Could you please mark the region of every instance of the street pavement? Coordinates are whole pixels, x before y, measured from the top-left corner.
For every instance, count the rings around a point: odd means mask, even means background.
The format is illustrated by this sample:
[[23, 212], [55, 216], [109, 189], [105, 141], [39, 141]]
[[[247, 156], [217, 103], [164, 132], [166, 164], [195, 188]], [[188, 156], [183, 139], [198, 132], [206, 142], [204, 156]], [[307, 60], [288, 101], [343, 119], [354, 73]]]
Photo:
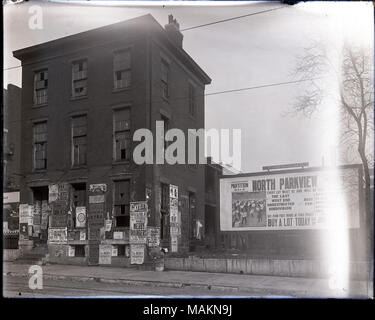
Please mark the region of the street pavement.
[[115, 296], [142, 295], [165, 296], [185, 295], [192, 296], [231, 296], [264, 297], [276, 296], [289, 297], [324, 298], [367, 298], [372, 297], [373, 290], [372, 283], [364, 281], [351, 281], [345, 290], [331, 289], [329, 280], [291, 277], [283, 277], [237, 274], [175, 271], [148, 271], [131, 268], [120, 268], [100, 266], [82, 266], [60, 265], [53, 264], [42, 266], [44, 289], [32, 290], [28, 288], [29, 265], [7, 262], [3, 263], [3, 295], [9, 297], [17, 296], [20, 292], [27, 295], [76, 296]]

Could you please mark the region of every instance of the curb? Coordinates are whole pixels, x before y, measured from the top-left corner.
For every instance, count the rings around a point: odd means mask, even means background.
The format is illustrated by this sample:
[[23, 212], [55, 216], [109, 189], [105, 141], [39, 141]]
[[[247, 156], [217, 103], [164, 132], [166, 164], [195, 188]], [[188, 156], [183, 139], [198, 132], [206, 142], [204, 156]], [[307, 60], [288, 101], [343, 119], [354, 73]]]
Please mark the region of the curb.
[[[240, 288], [231, 286], [212, 285], [206, 284], [187, 283], [179, 282], [148, 281], [144, 280], [118, 279], [101, 278], [95, 277], [74, 276], [58, 275], [48, 274], [44, 274], [43, 277], [44, 279], [53, 280], [64, 280], [84, 282], [89, 281], [95, 281], [105, 283], [118, 283], [127, 285], [140, 286], [162, 287], [177, 288], [186, 288], [205, 289], [209, 291], [214, 290], [225, 292], [236, 292], [240, 291]], [[30, 276], [28, 273], [4, 272], [2, 276], [19, 277], [26, 278]]]

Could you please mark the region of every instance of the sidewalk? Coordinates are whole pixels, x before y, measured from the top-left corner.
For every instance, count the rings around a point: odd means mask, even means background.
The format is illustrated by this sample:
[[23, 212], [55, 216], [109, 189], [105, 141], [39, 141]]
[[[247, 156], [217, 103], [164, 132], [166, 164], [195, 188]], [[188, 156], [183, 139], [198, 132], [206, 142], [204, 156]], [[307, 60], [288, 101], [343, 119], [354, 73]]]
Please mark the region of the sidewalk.
[[[238, 274], [173, 271], [165, 271], [161, 272], [153, 271], [142, 271], [129, 268], [120, 268], [97, 266], [46, 265], [42, 266], [44, 279], [61, 279], [75, 281], [95, 281], [111, 283], [121, 283], [125, 285], [171, 287], [180, 288], [186, 286], [193, 288], [207, 289], [207, 295], [214, 295], [211, 290], [215, 291], [228, 292], [228, 297], [234, 292], [244, 293], [245, 296], [278, 296], [335, 298], [336, 297], [367, 298], [372, 295], [372, 284], [367, 285], [366, 281], [351, 281], [348, 290], [344, 292], [330, 289], [328, 279], [295, 278]], [[3, 276], [28, 277], [28, 265], [18, 264], [7, 262], [3, 262]]]

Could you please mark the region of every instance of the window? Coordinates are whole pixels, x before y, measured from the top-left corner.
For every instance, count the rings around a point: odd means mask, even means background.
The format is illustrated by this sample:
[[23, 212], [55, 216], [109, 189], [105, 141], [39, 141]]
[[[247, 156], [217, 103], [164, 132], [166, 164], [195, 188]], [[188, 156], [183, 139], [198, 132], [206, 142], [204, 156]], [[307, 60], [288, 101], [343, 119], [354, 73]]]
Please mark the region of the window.
[[131, 145], [130, 122], [130, 109], [123, 109], [121, 110], [116, 110], [114, 114], [114, 157], [115, 161], [120, 161], [129, 160], [131, 155]]
[[72, 166], [86, 165], [87, 157], [87, 120], [86, 116], [81, 116], [72, 118]]
[[161, 239], [167, 239], [169, 235], [169, 201], [169, 185], [167, 184], [162, 183], [161, 186], [161, 197], [160, 216], [160, 220], [161, 218], [160, 225], [160, 235]]
[[126, 88], [130, 87], [131, 83], [131, 53], [130, 49], [126, 50], [120, 51], [114, 54], [113, 66], [114, 74], [114, 88], [117, 89]]
[[47, 167], [47, 122], [42, 122], [34, 124], [33, 133], [33, 148], [34, 148], [33, 152], [34, 156], [34, 169], [46, 169]]
[[129, 246], [127, 245], [117, 245], [117, 255], [121, 257], [127, 257], [127, 259], [130, 255], [129, 254]]
[[79, 60], [81, 61], [76, 61], [72, 63], [72, 97], [77, 97], [86, 96], [87, 94], [87, 60]]
[[194, 86], [191, 84], [189, 84], [189, 86], [188, 91], [189, 89], [188, 95], [189, 109], [189, 113], [190, 115], [195, 116], [196, 110], [195, 90]]
[[77, 184], [72, 184], [72, 193], [73, 199], [72, 199], [74, 207], [86, 206], [86, 184], [84, 183], [75, 183]]
[[129, 227], [130, 217], [130, 180], [125, 180], [121, 181], [115, 181], [114, 184], [114, 216], [117, 227]]
[[163, 98], [168, 99], [169, 97], [169, 67], [168, 63], [164, 60], [162, 60], [161, 65], [161, 80], [162, 92], [162, 96]]
[[48, 72], [47, 70], [43, 70], [41, 71], [35, 72], [34, 77], [34, 104], [37, 105], [46, 104], [48, 100]]
[[75, 250], [75, 257], [85, 257], [85, 245], [76, 245], [74, 246]]

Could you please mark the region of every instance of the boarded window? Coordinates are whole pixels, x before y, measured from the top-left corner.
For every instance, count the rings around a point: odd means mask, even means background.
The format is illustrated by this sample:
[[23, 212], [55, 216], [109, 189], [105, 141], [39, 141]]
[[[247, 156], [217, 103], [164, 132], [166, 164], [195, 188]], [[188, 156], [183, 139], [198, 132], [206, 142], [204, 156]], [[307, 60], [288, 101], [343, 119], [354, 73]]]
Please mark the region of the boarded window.
[[116, 224], [117, 227], [129, 227], [130, 211], [130, 180], [124, 180], [120, 181], [114, 181], [114, 212]]
[[114, 54], [113, 64], [114, 76], [114, 88], [116, 89], [127, 88], [131, 86], [131, 77], [132, 79], [131, 70], [131, 53], [130, 48], [129, 50], [125, 50], [119, 51]]
[[38, 105], [45, 104], [48, 102], [48, 71], [46, 70], [43, 70], [35, 72], [34, 77], [34, 104]]
[[72, 63], [72, 97], [76, 97], [85, 96], [87, 95], [87, 60], [79, 60], [81, 61], [76, 61]]
[[129, 160], [131, 155], [131, 143], [130, 120], [130, 109], [123, 109], [115, 111], [114, 116], [114, 157], [115, 161], [120, 161]]

